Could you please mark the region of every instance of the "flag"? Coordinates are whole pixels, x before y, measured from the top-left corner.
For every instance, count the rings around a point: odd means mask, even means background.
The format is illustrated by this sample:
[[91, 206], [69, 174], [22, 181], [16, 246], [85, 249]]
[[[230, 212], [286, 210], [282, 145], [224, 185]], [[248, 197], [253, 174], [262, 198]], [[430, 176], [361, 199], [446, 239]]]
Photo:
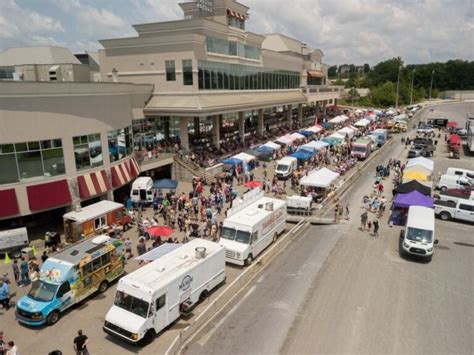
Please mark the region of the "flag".
[[8, 254], [9, 253], [5, 253], [5, 258], [4, 263], [6, 264], [10, 264], [11, 262], [11, 260]]

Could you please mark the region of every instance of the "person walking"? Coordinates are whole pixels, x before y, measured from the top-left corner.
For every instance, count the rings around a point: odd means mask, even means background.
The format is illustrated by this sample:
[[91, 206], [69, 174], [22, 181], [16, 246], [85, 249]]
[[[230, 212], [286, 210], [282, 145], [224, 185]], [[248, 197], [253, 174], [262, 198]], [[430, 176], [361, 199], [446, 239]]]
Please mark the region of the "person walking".
[[364, 231], [365, 231], [368, 218], [368, 214], [367, 211], [364, 211], [361, 215], [361, 230]]
[[14, 342], [12, 341], [10, 341], [6, 344], [8, 344], [8, 349], [6, 353], [6, 355], [18, 355], [18, 349]]
[[20, 269], [18, 264], [18, 260], [16, 259], [14, 259], [12, 265], [13, 273], [16, 284], [19, 285], [20, 283]]
[[78, 336], [75, 337], [73, 342], [73, 346], [76, 353], [76, 355], [89, 355], [88, 349], [87, 348], [87, 344], [89, 340], [87, 336], [83, 334], [83, 333], [82, 329], [78, 329]]
[[124, 243], [125, 249], [125, 253], [127, 256], [127, 260], [133, 257], [132, 250], [132, 243], [129, 237], [128, 236]]
[[9, 303], [10, 301], [10, 292], [8, 284], [2, 279], [0, 279], [0, 303], [6, 311], [8, 311], [10, 307]]
[[349, 205], [346, 205], [345, 210], [345, 219], [348, 220], [350, 219], [350, 216]]
[[[146, 253], [146, 241], [145, 237], [140, 237], [139, 242], [137, 245], [137, 252], [139, 256], [140, 256]], [[143, 260], [139, 260], [139, 264], [140, 266], [143, 262]]]
[[26, 286], [30, 283], [29, 272], [29, 265], [25, 258], [23, 257], [21, 257], [20, 269], [21, 283], [20, 287]]
[[334, 220], [337, 224], [338, 221], [339, 215], [339, 204], [336, 204], [334, 212]]
[[378, 220], [374, 220], [373, 222], [374, 232], [374, 236], [377, 237], [378, 237], [379, 224]]

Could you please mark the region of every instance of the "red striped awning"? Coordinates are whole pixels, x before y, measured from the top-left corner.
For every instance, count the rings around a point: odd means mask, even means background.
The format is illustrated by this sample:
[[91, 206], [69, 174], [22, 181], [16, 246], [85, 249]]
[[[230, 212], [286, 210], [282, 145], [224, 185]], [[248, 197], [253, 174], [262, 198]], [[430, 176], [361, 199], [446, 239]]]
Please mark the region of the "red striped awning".
[[103, 170], [80, 176], [77, 178], [79, 190], [79, 195], [81, 199], [86, 199], [98, 195], [105, 193], [111, 190], [111, 186], [106, 174], [107, 173]]
[[18, 203], [15, 191], [15, 189], [9, 189], [5, 190], [0, 190], [0, 217], [6, 217], [13, 216], [19, 214], [19, 210]]
[[242, 20], [245, 20], [245, 15], [239, 14], [238, 13], [238, 17]]
[[111, 168], [112, 178], [112, 184], [114, 188], [117, 188], [122, 186], [126, 184], [131, 181], [133, 177], [131, 176], [128, 165], [128, 161], [126, 161], [114, 166]]
[[138, 176], [140, 172], [140, 168], [135, 158], [133, 158], [128, 161], [129, 167], [129, 171], [132, 177], [132, 178], [136, 178]]
[[307, 74], [311, 77], [321, 78], [325, 76], [324, 75], [322, 71], [316, 70], [307, 70]]
[[32, 185], [33, 186], [27, 186], [27, 193], [30, 211], [36, 211], [48, 209], [63, 206], [71, 203], [72, 200], [67, 181], [66, 179], [48, 183]]

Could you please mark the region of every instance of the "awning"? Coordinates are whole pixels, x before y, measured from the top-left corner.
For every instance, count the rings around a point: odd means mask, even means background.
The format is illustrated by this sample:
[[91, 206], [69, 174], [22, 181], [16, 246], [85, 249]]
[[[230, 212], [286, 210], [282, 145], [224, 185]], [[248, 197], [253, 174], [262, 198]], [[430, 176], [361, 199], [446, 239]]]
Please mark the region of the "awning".
[[305, 161], [310, 159], [314, 154], [314, 153], [307, 150], [298, 150], [298, 151], [290, 155], [290, 157], [292, 157]]
[[135, 158], [133, 158], [128, 161], [129, 168], [129, 172], [132, 178], [136, 178], [139, 174], [140, 172], [140, 168]]
[[397, 195], [394, 201], [394, 207], [407, 208], [411, 206], [421, 206], [431, 208], [433, 208], [433, 199], [429, 196], [427, 196], [416, 190], [411, 191], [411, 192], [403, 194], [397, 194]]
[[410, 167], [416, 165], [421, 165], [427, 168], [431, 171], [433, 171], [434, 167], [434, 163], [432, 160], [422, 157], [419, 157], [415, 158], [409, 159], [406, 165], [406, 167]]
[[0, 190], [0, 217], [6, 217], [13, 216], [19, 214], [19, 210], [18, 203], [15, 191], [15, 189], [9, 189], [5, 190]]
[[431, 188], [427, 186], [424, 185], [416, 180], [412, 180], [408, 182], [403, 184], [399, 184], [396, 189], [396, 193], [402, 194], [409, 193], [413, 191], [417, 191], [427, 196], [431, 196]]
[[313, 77], [319, 78], [323, 78], [324, 76], [323, 72], [318, 70], [307, 70], [307, 72], [308, 76]]
[[232, 157], [232, 158], [240, 160], [244, 162], [249, 163], [251, 161], [256, 159], [256, 157], [252, 155], [245, 153], [242, 152]]
[[281, 148], [281, 146], [276, 143], [270, 141], [262, 145], [264, 146], [272, 148], [274, 150], [280, 150]]
[[112, 182], [113, 188], [118, 188], [128, 183], [132, 180], [132, 177], [129, 170], [128, 163], [127, 161], [126, 161], [114, 166], [111, 168], [112, 178]]
[[295, 140], [297, 140], [304, 139], [305, 137], [305, 136], [299, 133], [291, 133], [289, 137]]
[[79, 195], [81, 199], [85, 199], [105, 193], [111, 190], [110, 183], [104, 170], [86, 174], [78, 177], [77, 180], [79, 189]]
[[36, 211], [49, 209], [64, 206], [70, 204], [72, 200], [67, 180], [63, 179], [58, 181], [48, 183], [38, 184], [26, 187], [28, 199], [29, 207], [31, 211]]

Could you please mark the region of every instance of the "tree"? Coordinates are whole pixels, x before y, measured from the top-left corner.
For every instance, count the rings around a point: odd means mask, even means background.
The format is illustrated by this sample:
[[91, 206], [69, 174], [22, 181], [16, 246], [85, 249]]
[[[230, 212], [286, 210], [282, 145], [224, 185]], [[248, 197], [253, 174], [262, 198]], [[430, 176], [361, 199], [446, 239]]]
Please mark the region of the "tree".
[[364, 69], [364, 74], [366, 74], [370, 72], [370, 65], [366, 63], [363, 65]]
[[333, 77], [337, 77], [337, 65], [333, 65], [335, 66], [330, 66], [328, 69], [328, 77], [332, 78]]
[[395, 91], [397, 85], [390, 81], [388, 81], [383, 84], [379, 86], [372, 89], [371, 92], [371, 99], [375, 106], [382, 107], [387, 107], [395, 105], [396, 95]]

